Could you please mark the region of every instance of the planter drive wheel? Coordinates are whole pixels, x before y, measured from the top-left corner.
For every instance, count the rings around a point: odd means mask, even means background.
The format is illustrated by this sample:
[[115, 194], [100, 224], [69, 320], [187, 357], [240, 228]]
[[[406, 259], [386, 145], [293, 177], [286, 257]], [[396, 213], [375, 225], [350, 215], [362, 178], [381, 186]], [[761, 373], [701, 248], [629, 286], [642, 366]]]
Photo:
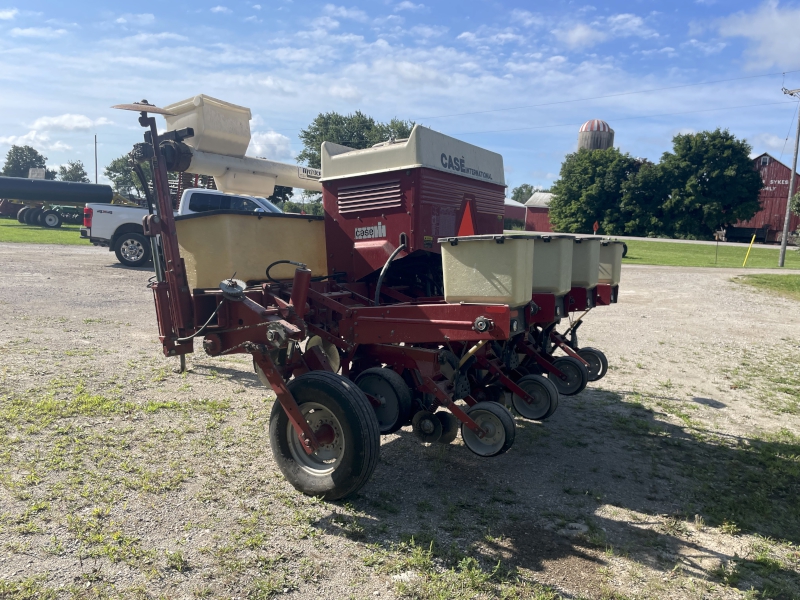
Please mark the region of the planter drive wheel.
[[23, 206], [17, 213], [16, 217], [18, 221], [19, 222], [24, 224], [25, 222], [24, 217], [27, 212], [31, 209], [27, 206]]
[[558, 392], [556, 386], [547, 378], [537, 375], [526, 375], [515, 383], [534, 399], [530, 404], [521, 397], [512, 393], [512, 406], [523, 418], [531, 420], [543, 420], [554, 413], [558, 405]]
[[412, 410], [412, 399], [411, 392], [403, 378], [393, 370], [388, 368], [377, 367], [368, 369], [359, 374], [355, 382], [360, 389], [374, 398], [379, 402], [381, 406], [373, 407], [379, 424], [380, 433], [384, 435], [393, 433], [401, 428], [407, 422]]
[[270, 442], [275, 460], [289, 483], [302, 493], [330, 500], [345, 498], [364, 486], [374, 471], [379, 458], [380, 440], [377, 418], [367, 398], [357, 386], [342, 376], [322, 371], [313, 371], [294, 379], [287, 385], [306, 420], [320, 441], [320, 448], [311, 455], [306, 453], [288, 417], [278, 401], [273, 405], [269, 426]]
[[573, 357], [557, 357], [552, 364], [568, 378], [564, 380], [555, 375], [548, 373], [548, 377], [555, 386], [560, 394], [569, 396], [577, 394], [585, 388], [588, 382], [588, 371], [585, 365]]
[[119, 235], [114, 245], [115, 253], [120, 263], [126, 266], [133, 267], [137, 267], [145, 265], [150, 260], [151, 250], [150, 243], [142, 234], [136, 233], [125, 233]]
[[495, 456], [505, 452], [513, 445], [515, 434], [515, 425], [513, 417], [506, 407], [494, 402], [479, 402], [465, 411], [487, 434], [482, 438], [462, 423], [461, 434], [465, 445], [475, 454], [485, 457]]
[[53, 210], [49, 210], [44, 212], [41, 219], [42, 223], [45, 227], [52, 228], [56, 228], [61, 227], [63, 221], [61, 215]]
[[588, 380], [591, 382], [600, 380], [606, 375], [608, 368], [608, 362], [606, 357], [603, 352], [594, 348], [586, 347], [577, 351], [579, 356], [588, 363]]

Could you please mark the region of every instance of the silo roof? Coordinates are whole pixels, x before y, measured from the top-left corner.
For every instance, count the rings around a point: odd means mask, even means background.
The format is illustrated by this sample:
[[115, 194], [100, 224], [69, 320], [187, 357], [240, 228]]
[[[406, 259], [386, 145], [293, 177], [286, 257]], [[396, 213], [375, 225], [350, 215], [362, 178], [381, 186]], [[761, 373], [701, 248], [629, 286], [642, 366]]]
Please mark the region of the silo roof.
[[602, 120], [598, 119], [593, 119], [586, 122], [581, 126], [580, 131], [581, 132], [599, 131], [608, 132], [612, 131], [608, 123]]

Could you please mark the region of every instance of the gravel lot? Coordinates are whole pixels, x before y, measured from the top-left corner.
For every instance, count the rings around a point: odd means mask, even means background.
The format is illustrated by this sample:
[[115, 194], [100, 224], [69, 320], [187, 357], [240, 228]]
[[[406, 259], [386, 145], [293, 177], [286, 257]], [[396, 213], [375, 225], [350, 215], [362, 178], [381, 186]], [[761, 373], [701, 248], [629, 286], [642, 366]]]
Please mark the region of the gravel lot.
[[326, 503], [299, 495], [281, 477], [268, 449], [267, 420], [273, 396], [259, 385], [247, 357], [209, 358], [200, 351], [188, 359], [189, 373], [177, 373], [177, 360], [161, 356], [147, 270], [122, 269], [111, 253], [95, 248], [0, 243], [0, 551], [0, 598], [96, 597], [331, 598], [577, 598], [800, 598], [800, 314], [797, 303], [732, 282], [739, 271], [625, 266], [619, 305], [591, 313], [582, 329], [582, 344], [604, 349], [611, 365], [608, 376], [576, 397], [562, 398], [558, 412], [544, 424], [519, 421], [515, 448], [499, 458], [479, 459], [461, 444], [421, 446], [407, 429], [383, 439], [381, 461], [371, 482], [348, 503]]

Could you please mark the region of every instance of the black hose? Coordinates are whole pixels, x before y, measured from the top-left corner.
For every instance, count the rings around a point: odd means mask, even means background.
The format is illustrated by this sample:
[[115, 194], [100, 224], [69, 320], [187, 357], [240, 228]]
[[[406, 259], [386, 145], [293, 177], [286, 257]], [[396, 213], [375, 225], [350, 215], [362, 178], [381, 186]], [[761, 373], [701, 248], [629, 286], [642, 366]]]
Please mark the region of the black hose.
[[176, 343], [181, 344], [191, 340], [199, 335], [204, 332], [213, 319], [216, 315], [221, 307], [224, 303], [224, 301], [219, 303], [215, 309], [212, 314], [203, 326], [196, 332], [192, 335], [185, 338], [179, 338], [175, 340]]
[[383, 281], [384, 277], [388, 270], [390, 265], [394, 259], [401, 250], [405, 249], [405, 244], [403, 243], [392, 253], [384, 265], [380, 273], [376, 286], [375, 298], [374, 302], [375, 306], [380, 306], [380, 294]]
[[306, 264], [294, 261], [288, 260], [279, 260], [270, 264], [266, 269], [266, 276], [268, 280], [274, 283], [281, 283], [280, 281], [275, 279], [270, 276], [270, 272], [271, 268], [279, 264], [290, 264], [302, 268], [307, 268]]

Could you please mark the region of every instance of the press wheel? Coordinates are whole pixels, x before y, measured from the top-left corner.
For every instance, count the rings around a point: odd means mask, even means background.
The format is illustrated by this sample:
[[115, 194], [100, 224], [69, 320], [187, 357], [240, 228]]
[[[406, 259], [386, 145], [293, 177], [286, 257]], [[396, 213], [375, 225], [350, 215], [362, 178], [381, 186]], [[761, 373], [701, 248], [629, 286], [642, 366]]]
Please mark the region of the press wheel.
[[373, 406], [379, 425], [380, 431], [382, 435], [393, 433], [402, 427], [407, 421], [412, 409], [412, 399], [411, 392], [404, 379], [390, 368], [375, 367], [364, 371], [356, 378], [355, 382], [358, 387], [377, 401], [378, 406]]
[[579, 356], [588, 363], [587, 369], [588, 371], [588, 380], [591, 382], [600, 380], [606, 375], [608, 368], [608, 362], [606, 357], [603, 352], [594, 348], [586, 347], [577, 351]]
[[548, 373], [548, 377], [555, 386], [560, 394], [569, 396], [574, 395], [582, 391], [586, 386], [588, 382], [588, 371], [585, 365], [575, 358], [567, 356], [568, 357], [558, 357], [553, 361], [553, 365], [567, 377], [565, 381], [553, 373]]
[[546, 378], [538, 375], [526, 375], [515, 383], [533, 399], [530, 403], [516, 393], [512, 393], [512, 406], [523, 418], [531, 420], [542, 420], [553, 414], [558, 406], [558, 392], [556, 386]]
[[462, 438], [466, 446], [475, 454], [485, 457], [495, 456], [505, 452], [513, 445], [515, 434], [515, 424], [511, 413], [503, 406], [494, 402], [479, 402], [465, 411], [486, 434], [482, 439], [463, 423], [461, 429]]

